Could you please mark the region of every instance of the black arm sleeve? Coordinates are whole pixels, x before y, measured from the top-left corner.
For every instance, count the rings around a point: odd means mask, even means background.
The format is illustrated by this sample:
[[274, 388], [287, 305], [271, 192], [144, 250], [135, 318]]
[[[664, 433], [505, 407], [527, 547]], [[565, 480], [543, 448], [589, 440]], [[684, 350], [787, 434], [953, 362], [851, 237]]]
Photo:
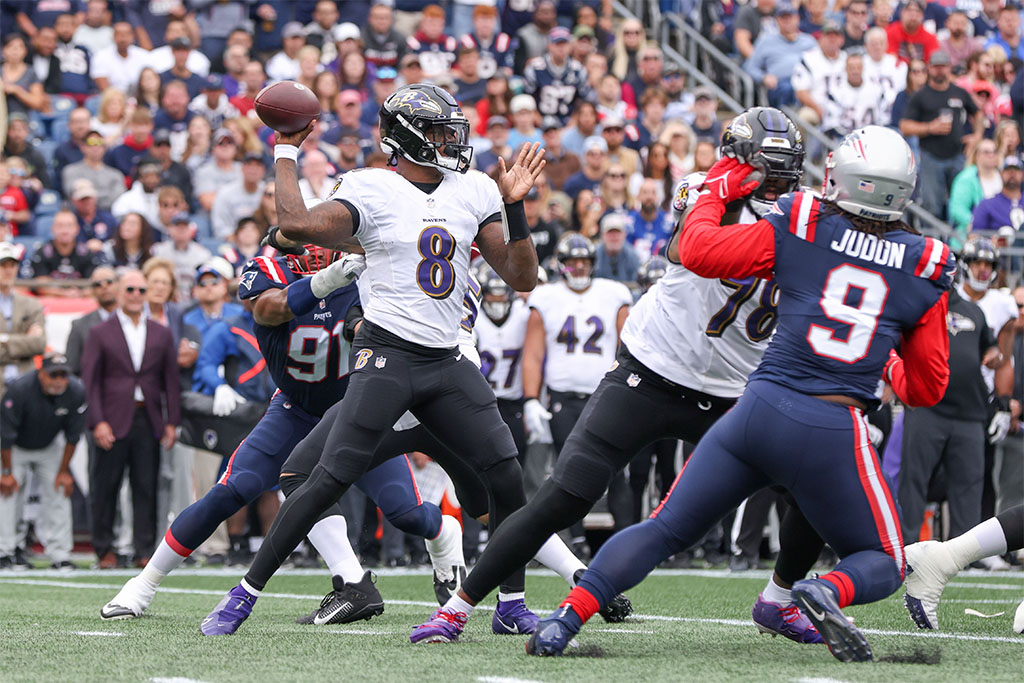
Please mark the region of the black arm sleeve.
[[363, 310], [360, 304], [356, 304], [351, 307], [346, 314], [342, 334], [343, 338], [351, 344], [354, 340], [357, 324], [363, 320]]

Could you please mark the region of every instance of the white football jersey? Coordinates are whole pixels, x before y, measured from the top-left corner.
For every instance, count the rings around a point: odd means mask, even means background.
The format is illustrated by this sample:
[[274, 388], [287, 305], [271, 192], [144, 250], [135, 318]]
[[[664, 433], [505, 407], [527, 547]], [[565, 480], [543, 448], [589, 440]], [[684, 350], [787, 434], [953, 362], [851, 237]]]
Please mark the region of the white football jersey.
[[856, 129], [869, 125], [887, 125], [889, 119], [883, 120], [882, 110], [884, 103], [884, 94], [875, 84], [865, 80], [860, 87], [853, 87], [846, 79], [828, 91], [824, 108], [825, 116], [821, 126], [823, 130], [835, 130], [845, 135]]
[[882, 97], [880, 108], [880, 113], [883, 122], [879, 125], [888, 125], [891, 114], [892, 106], [898, 93], [904, 90], [908, 68], [906, 63], [902, 63], [893, 54], [886, 54], [877, 63], [866, 54], [863, 60], [863, 77], [865, 81], [872, 83], [882, 91]]
[[620, 282], [602, 278], [594, 278], [589, 288], [582, 292], [573, 291], [562, 281], [540, 286], [529, 296], [528, 305], [540, 314], [544, 324], [546, 347], [545, 370], [545, 384], [551, 391], [592, 393], [614, 362], [618, 342], [617, 319], [619, 308], [632, 304], [632, 297], [628, 288]]
[[522, 383], [521, 360], [528, 319], [530, 312], [525, 302], [517, 296], [513, 300], [508, 316], [502, 325], [498, 326], [483, 313], [478, 316], [476, 325], [477, 341], [481, 364], [481, 370], [498, 398], [514, 400], [522, 398], [523, 394]]
[[[665, 276], [643, 295], [630, 312], [622, 331], [622, 342], [639, 362], [665, 378], [683, 386], [724, 398], [738, 397], [743, 391], [748, 377], [758, 365], [774, 328], [778, 291], [774, 283], [752, 278], [740, 280], [710, 279], [697, 276], [679, 264], [671, 263]], [[681, 180], [674, 193], [673, 209], [683, 210], [697, 202], [704, 177], [704, 173], [694, 173]], [[757, 218], [746, 214], [740, 222], [754, 222]]]
[[801, 60], [794, 68], [791, 78], [791, 84], [794, 91], [807, 90], [815, 102], [824, 108], [828, 92], [846, 79], [845, 65], [846, 53], [841, 51], [836, 59], [829, 59], [823, 53], [820, 47], [815, 47], [801, 54]]
[[342, 175], [328, 199], [348, 201], [358, 210], [360, 222], [356, 236], [366, 253], [367, 268], [360, 278], [370, 288], [363, 302], [365, 318], [410, 342], [433, 348], [457, 346], [470, 258], [470, 247], [482, 225], [500, 217], [501, 197], [495, 181], [475, 170], [464, 174], [444, 172], [442, 183], [429, 195], [395, 172], [383, 169], [358, 169]]

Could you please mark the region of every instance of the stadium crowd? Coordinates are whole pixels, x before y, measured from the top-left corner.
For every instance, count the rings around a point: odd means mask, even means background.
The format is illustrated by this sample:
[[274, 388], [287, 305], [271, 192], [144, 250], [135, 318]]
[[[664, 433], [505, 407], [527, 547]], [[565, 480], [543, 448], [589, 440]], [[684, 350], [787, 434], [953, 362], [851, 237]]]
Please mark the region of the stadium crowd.
[[[726, 114], [713, 88], [693, 86], [689, 73], [666, 58], [651, 25], [613, 17], [609, 0], [449, 0], [435, 4], [414, 0], [188, 0], [149, 3], [118, 0], [10, 1], [0, 5], [5, 116], [0, 116], [0, 282], [3, 454], [0, 496], [0, 569], [28, 566], [25, 525], [19, 523], [30, 469], [43, 507], [33, 526], [54, 567], [70, 567], [72, 508], [79, 528], [89, 529], [100, 568], [145, 562], [169, 519], [215, 482], [235, 446], [273, 393], [251, 333], [252, 317], [232, 295], [247, 261], [275, 253], [260, 242], [277, 219], [272, 153], [273, 135], [254, 111], [254, 97], [266, 84], [292, 79], [312, 89], [322, 104], [321, 120], [300, 150], [301, 189], [306, 200], [325, 199], [346, 170], [387, 166], [376, 123], [379, 105], [403, 84], [430, 81], [454, 93], [470, 123], [473, 167], [491, 175], [525, 143], [542, 143], [548, 165], [523, 205], [541, 263], [553, 280], [562, 273], [555, 249], [563, 232], [577, 231], [593, 242], [593, 276], [625, 283], [635, 300], [656, 278], [676, 220], [670, 203], [679, 180], [713, 166]], [[876, 445], [918, 519], [904, 522], [905, 532], [920, 528], [927, 502], [949, 498], [952, 536], [1024, 498], [1024, 435], [1020, 422], [1024, 359], [1024, 287], [997, 293], [1020, 283], [1024, 234], [1022, 139], [1024, 81], [1021, 9], [1013, 0], [932, 1], [793, 0], [661, 0], [661, 10], [681, 13], [757, 81], [772, 106], [793, 106], [801, 127], [816, 127], [835, 140], [868, 123], [890, 126], [904, 134], [919, 157], [919, 204], [952, 227], [946, 241], [965, 254], [966, 274], [957, 316], [982, 337], [959, 353], [955, 325], [950, 326], [954, 383], [942, 405], [892, 420], [892, 400], [878, 416]], [[657, 453], [653, 491], [664, 494], [678, 468], [676, 443], [641, 455], [608, 501], [616, 528], [641, 517], [653, 453]], [[383, 522], [355, 490], [345, 498], [350, 532], [362, 552], [399, 565], [424, 553]], [[737, 521], [735, 545], [727, 528], [702, 549], [709, 562], [731, 554], [737, 570], [759, 563], [764, 520], [777, 495], [751, 497]], [[205, 546], [207, 561], [247, 561], [247, 535], [263, 536], [278, 506], [272, 492]], [[559, 439], [555, 419], [549, 436], [522, 448], [528, 483], [542, 480]], [[40, 299], [85, 311], [65, 339], [48, 338]], [[457, 504], [439, 469], [420, 453], [412, 461], [425, 496]], [[70, 477], [70, 460], [83, 433], [91, 455], [87, 482]], [[939, 440], [924, 411], [932, 421], [970, 425]], [[128, 349], [107, 337], [120, 321]], [[996, 370], [986, 389], [980, 365]], [[31, 360], [50, 348], [37, 370]]]

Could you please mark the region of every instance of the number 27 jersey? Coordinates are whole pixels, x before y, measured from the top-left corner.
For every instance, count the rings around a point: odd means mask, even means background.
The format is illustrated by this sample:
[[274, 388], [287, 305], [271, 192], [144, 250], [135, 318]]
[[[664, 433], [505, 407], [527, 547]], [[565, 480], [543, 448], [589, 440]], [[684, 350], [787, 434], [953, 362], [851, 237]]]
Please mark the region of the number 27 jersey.
[[[310, 414], [322, 416], [327, 409], [343, 397], [348, 383], [350, 344], [341, 336], [348, 309], [359, 302], [358, 290], [354, 283], [333, 292], [318, 302], [312, 311], [277, 326], [255, 325], [255, 334], [269, 371], [277, 387], [296, 405]], [[238, 294], [241, 299], [253, 298], [270, 289], [282, 289], [303, 277], [289, 270], [286, 259], [261, 256], [248, 261], [240, 277]]]

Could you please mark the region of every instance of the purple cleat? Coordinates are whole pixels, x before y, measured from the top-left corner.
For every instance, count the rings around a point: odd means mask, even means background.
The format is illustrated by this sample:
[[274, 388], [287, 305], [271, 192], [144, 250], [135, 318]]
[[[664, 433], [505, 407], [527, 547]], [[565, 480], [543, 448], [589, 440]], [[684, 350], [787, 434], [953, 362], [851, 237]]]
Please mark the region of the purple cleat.
[[818, 631], [806, 616], [802, 614], [795, 604], [784, 606], [777, 603], [768, 601], [760, 594], [754, 605], [752, 612], [753, 621], [761, 633], [776, 635], [782, 635], [796, 642], [806, 644], [819, 644], [825, 642]]
[[539, 621], [539, 617], [527, 608], [523, 599], [508, 601], [499, 601], [494, 611], [492, 621], [492, 631], [496, 634], [502, 635], [517, 634], [530, 634], [534, 632]]
[[233, 588], [218, 604], [214, 609], [203, 621], [201, 625], [201, 632], [207, 636], [232, 635], [249, 616], [257, 598], [251, 594], [239, 585]]
[[450, 643], [456, 641], [463, 630], [467, 620], [467, 615], [463, 612], [456, 611], [450, 608], [441, 607], [434, 614], [429, 621], [414, 628], [410, 637], [411, 643]]

